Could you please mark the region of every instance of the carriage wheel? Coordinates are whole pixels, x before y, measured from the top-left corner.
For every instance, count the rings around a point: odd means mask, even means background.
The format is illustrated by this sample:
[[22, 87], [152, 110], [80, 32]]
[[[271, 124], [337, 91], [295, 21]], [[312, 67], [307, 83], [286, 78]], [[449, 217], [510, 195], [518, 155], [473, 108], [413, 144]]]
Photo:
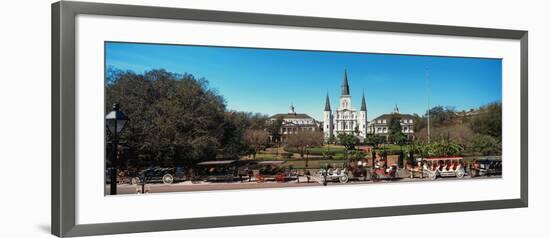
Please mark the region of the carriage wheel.
[[428, 175], [431, 180], [435, 180], [436, 179], [438, 175], [437, 176], [437, 172], [430, 172], [429, 175]]
[[341, 183], [347, 183], [349, 179], [349, 177], [345, 174], [343, 174], [343, 175], [339, 177], [340, 184]]
[[174, 177], [170, 174], [165, 174], [162, 178], [163, 183], [166, 184], [172, 184], [174, 181]]
[[139, 177], [135, 177], [131, 178], [131, 183], [132, 185], [136, 185], [140, 184], [140, 181]]
[[371, 174], [371, 179], [374, 181], [378, 181], [378, 174], [374, 172], [372, 173]]
[[463, 178], [465, 174], [464, 170], [460, 169], [456, 171], [456, 177], [459, 178]]

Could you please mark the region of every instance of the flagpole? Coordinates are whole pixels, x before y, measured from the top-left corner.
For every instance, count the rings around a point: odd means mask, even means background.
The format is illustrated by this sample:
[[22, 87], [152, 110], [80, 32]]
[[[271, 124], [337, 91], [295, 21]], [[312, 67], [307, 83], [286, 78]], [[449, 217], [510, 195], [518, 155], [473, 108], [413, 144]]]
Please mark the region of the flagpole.
[[430, 143], [430, 106], [430, 98], [429, 93], [430, 95], [429, 88], [429, 72], [427, 67], [426, 70], [426, 88], [427, 104], [428, 108], [427, 113], [427, 124], [428, 143]]

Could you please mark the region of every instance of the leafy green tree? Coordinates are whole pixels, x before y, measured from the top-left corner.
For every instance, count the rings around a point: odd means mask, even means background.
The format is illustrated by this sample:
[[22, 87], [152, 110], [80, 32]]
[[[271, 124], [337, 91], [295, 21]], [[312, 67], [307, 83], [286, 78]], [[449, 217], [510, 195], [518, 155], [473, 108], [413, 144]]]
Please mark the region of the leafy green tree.
[[406, 142], [407, 136], [402, 132], [401, 121], [401, 117], [397, 114], [393, 114], [390, 119], [389, 124], [389, 136], [388, 138], [391, 143], [402, 145]]
[[358, 138], [353, 135], [342, 133], [344, 134], [339, 134], [338, 137], [339, 143], [345, 147], [347, 151], [348, 150], [354, 150], [356, 145], [360, 142], [359, 141]]
[[140, 74], [129, 71], [121, 71], [109, 66], [106, 77], [106, 98], [105, 111], [110, 111], [112, 103], [119, 103], [122, 111], [131, 119], [126, 128], [121, 134], [121, 138], [129, 148], [130, 153], [125, 153], [132, 158], [127, 158], [130, 164], [147, 164], [180, 163], [190, 165], [203, 160], [212, 160], [220, 156], [225, 157], [236, 157], [249, 150], [249, 146], [243, 142], [244, 131], [248, 128], [259, 128], [265, 125], [266, 115], [227, 111], [224, 98], [215, 90], [210, 88], [207, 80], [197, 78], [190, 74], [176, 74], [161, 70], [153, 70]]
[[385, 139], [383, 136], [377, 135], [373, 133], [369, 133], [368, 135], [367, 133], [365, 140], [365, 144], [370, 145], [374, 148], [378, 148], [380, 144], [384, 143]]
[[502, 155], [501, 141], [489, 135], [480, 134], [476, 134], [472, 140], [470, 145], [473, 152], [476, 153], [484, 155]]
[[225, 104], [222, 97], [208, 87], [208, 81], [201, 79], [197, 79], [192, 75], [179, 75], [170, 73], [163, 70], [152, 70], [139, 75], [132, 72], [119, 72], [112, 74], [112, 78], [108, 80], [106, 88], [106, 111], [110, 110], [110, 104], [119, 103], [123, 111], [127, 114], [131, 121], [123, 134], [124, 138], [130, 147], [136, 148], [141, 157], [148, 160], [160, 162], [168, 160], [195, 161], [215, 158], [219, 147], [225, 146], [219, 139], [225, 133], [223, 129]]
[[400, 123], [401, 117], [397, 114], [392, 114], [389, 121], [389, 133], [391, 134], [401, 132], [402, 128], [401, 127], [401, 121]]
[[487, 105], [480, 108], [477, 114], [473, 116], [472, 120], [470, 122], [470, 126], [475, 133], [488, 135], [493, 137], [499, 140], [502, 136], [502, 105], [500, 102], [496, 102]]
[[[452, 120], [454, 116], [455, 118], [455, 113], [456, 111], [454, 107], [449, 106], [445, 107], [441, 106], [437, 106], [432, 108], [429, 110], [430, 119], [430, 123], [435, 126], [438, 126], [452, 123]], [[427, 117], [428, 113], [426, 113]]]
[[407, 137], [404, 133], [400, 132], [390, 133], [389, 138], [390, 142], [394, 143], [401, 146], [405, 144], [407, 141]]

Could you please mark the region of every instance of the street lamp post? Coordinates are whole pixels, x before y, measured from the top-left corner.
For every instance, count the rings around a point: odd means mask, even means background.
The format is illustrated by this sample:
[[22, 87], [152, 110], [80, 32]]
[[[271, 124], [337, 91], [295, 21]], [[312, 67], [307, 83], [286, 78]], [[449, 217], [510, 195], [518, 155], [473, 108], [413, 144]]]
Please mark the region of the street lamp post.
[[118, 133], [120, 133], [126, 124], [128, 120], [127, 116], [123, 112], [119, 110], [119, 104], [114, 104], [112, 108], [113, 110], [107, 114], [105, 118], [106, 120], [106, 126], [112, 136], [112, 146], [111, 169], [110, 194], [117, 195], [117, 171], [118, 161], [117, 157], [118, 147]]

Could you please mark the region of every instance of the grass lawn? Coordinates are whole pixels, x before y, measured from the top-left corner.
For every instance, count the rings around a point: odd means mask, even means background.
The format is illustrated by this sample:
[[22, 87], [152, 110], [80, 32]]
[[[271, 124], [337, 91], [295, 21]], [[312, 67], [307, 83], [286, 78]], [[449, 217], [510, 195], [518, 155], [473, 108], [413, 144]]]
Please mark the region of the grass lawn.
[[381, 146], [377, 149], [379, 149], [385, 148], [387, 150], [398, 150], [405, 149], [408, 147], [405, 145], [402, 147], [398, 145], [392, 144], [387, 144], [385, 146]]
[[256, 155], [256, 159], [259, 160], [284, 160], [286, 159], [279, 155], [278, 157], [276, 154], [263, 153], [259, 153], [257, 154]]
[[345, 147], [338, 145], [329, 145], [331, 146], [326, 145], [325, 146], [319, 147], [308, 148], [309, 151], [314, 152], [318, 152], [320, 153], [328, 151], [334, 152], [338, 154], [339, 153], [343, 153], [345, 149]]
[[[286, 154], [290, 153], [282, 148], [277, 149], [275, 148], [268, 148], [267, 150], [261, 151], [257, 154], [255, 159], [260, 160], [280, 160], [291, 161], [295, 162], [298, 167], [305, 167], [305, 157], [308, 155], [304, 155], [304, 158], [299, 158], [295, 152], [294, 156], [290, 158], [281, 156], [281, 154]], [[317, 155], [310, 155], [310, 161], [319, 160], [322, 153], [329, 151], [333, 154], [332, 160], [343, 160], [344, 158], [345, 147], [340, 145], [326, 145], [307, 149], [311, 152]], [[387, 150], [399, 150], [402, 148], [398, 145], [391, 144], [387, 144], [375, 150], [379, 151], [383, 148]], [[318, 162], [313, 162], [314, 164], [309, 166], [318, 166]], [[370, 157], [370, 154], [366, 154], [367, 157]], [[406, 146], [403, 146], [403, 149], [406, 149]]]

